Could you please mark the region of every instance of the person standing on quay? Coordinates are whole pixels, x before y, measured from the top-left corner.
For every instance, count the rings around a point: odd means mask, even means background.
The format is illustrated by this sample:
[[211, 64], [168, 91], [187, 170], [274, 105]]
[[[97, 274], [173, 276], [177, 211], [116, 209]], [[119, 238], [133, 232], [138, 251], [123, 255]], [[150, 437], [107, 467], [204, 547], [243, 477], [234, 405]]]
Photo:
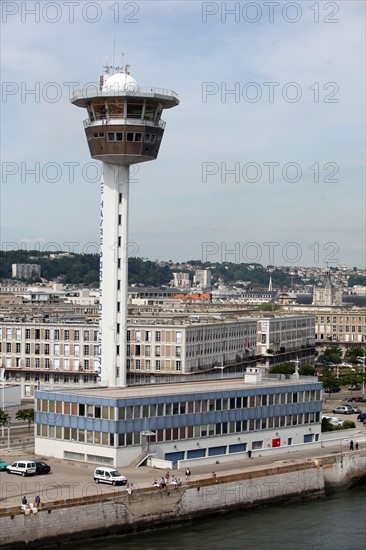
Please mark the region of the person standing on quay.
[[352, 439], [350, 442], [350, 451], [353, 451], [354, 449], [354, 444]]

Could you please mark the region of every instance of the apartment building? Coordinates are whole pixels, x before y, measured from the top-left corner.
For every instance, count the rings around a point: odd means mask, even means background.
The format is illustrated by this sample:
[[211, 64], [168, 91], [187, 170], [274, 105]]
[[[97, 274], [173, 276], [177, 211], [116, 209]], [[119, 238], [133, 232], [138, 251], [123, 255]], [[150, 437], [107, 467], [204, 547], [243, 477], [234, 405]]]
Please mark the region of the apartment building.
[[[284, 347], [287, 353], [299, 352], [307, 363], [312, 363], [314, 339], [314, 318], [307, 316], [270, 317], [266, 318], [242, 317], [238, 311], [215, 313], [210, 306], [198, 315], [161, 311], [150, 307], [144, 308], [131, 308], [126, 332], [128, 384], [158, 380], [165, 376], [190, 375], [196, 373], [243, 370], [243, 364], [257, 364], [268, 348], [277, 351]], [[35, 389], [64, 387], [77, 389], [92, 384], [103, 384], [103, 372], [100, 363], [99, 319], [97, 305], [63, 304], [43, 306], [23, 304], [9, 307], [0, 320], [0, 363], [5, 369], [6, 380], [21, 384], [23, 398], [33, 398]], [[271, 364], [296, 357], [282, 354], [271, 358]]]
[[218, 367], [223, 367], [242, 362], [246, 359], [256, 355], [257, 325], [257, 320], [253, 318], [238, 318], [234, 320], [216, 319], [212, 316], [202, 319], [197, 316], [191, 316], [183, 320], [175, 319], [171, 321], [167, 320], [141, 320], [131, 319], [127, 332], [127, 368], [130, 373], [147, 373], [184, 374], [208, 370]]
[[14, 263], [16, 264], [12, 264], [12, 277], [19, 279], [30, 279], [34, 277], [41, 277], [41, 265], [37, 264], [20, 264]]
[[366, 312], [364, 308], [357, 309], [343, 310], [332, 308], [328, 308], [316, 314], [316, 338], [318, 342], [336, 342], [342, 345], [352, 344], [357, 345], [364, 345], [366, 342]]
[[5, 376], [7, 380], [19, 383], [21, 387], [22, 397], [34, 397], [34, 390], [44, 385], [69, 385], [78, 386], [97, 382], [99, 371], [99, 332], [96, 320], [92, 324], [85, 318], [74, 318], [57, 316], [53, 317], [34, 314], [31, 318], [24, 320], [15, 316], [5, 318], [0, 321], [0, 352], [1, 364], [5, 369]]
[[315, 316], [297, 315], [299, 316], [280, 316], [276, 317], [272, 316], [264, 317], [258, 320], [258, 353], [262, 355], [268, 355], [268, 349], [272, 353], [301, 350], [301, 348], [310, 348], [315, 346]]
[[211, 282], [212, 278], [210, 269], [206, 269], [204, 270], [196, 270], [193, 279], [194, 284], [204, 289], [209, 288], [211, 288]]

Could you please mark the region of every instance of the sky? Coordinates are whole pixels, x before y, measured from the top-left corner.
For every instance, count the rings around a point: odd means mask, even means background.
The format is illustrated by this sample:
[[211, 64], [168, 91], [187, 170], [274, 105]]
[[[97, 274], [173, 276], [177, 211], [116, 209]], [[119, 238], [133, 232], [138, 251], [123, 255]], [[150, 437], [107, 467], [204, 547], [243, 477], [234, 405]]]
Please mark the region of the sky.
[[179, 262], [191, 259], [215, 262], [257, 262], [263, 265], [332, 266], [343, 264], [365, 268], [365, 3], [358, 0], [281, 2], [117, 1], [77, 1], [1, 2], [1, 209], [1, 249], [65, 250], [79, 252], [99, 252], [100, 186], [101, 164], [90, 157], [82, 123], [87, 113], [69, 103], [73, 91], [98, 80], [106, 63], [129, 64], [131, 73], [141, 86], [165, 88], [177, 92], [181, 104], [162, 113], [166, 128], [158, 159], [132, 167], [129, 213], [130, 256]]

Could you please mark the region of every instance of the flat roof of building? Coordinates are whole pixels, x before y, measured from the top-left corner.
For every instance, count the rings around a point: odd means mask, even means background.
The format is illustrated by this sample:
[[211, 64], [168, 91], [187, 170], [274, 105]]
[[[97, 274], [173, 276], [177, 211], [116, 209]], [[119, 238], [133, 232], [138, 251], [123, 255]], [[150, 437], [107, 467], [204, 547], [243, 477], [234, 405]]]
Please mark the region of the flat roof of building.
[[235, 390], [243, 388], [247, 389], [256, 388], [266, 388], [275, 386], [279, 387], [308, 384], [320, 383], [317, 377], [309, 376], [302, 376], [298, 378], [265, 378], [260, 382], [249, 383], [244, 381], [244, 376], [239, 378], [221, 379], [216, 379], [204, 381], [193, 381], [135, 386], [119, 387], [106, 387], [80, 388], [70, 389], [72, 388], [55, 389], [50, 386], [49, 390], [42, 389], [38, 391], [48, 391], [53, 393], [74, 394], [85, 396], [95, 397], [97, 392], [98, 398], [129, 398], [165, 395], [171, 395], [192, 393], [200, 393], [214, 391], [220, 391]]

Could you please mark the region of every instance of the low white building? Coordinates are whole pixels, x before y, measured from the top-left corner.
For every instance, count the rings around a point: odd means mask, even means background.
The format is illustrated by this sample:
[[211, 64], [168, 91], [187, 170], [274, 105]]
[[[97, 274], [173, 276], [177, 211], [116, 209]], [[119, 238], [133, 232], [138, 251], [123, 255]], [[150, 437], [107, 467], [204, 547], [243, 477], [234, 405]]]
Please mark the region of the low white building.
[[277, 455], [286, 451], [320, 447], [322, 396], [322, 384], [314, 377], [274, 377], [262, 378], [254, 368], [245, 377], [229, 378], [173, 384], [146, 385], [122, 388], [103, 388], [74, 391], [40, 391], [36, 393], [36, 422], [35, 452], [39, 455], [121, 467], [145, 460], [148, 456], [169, 461], [172, 467], [184, 467], [184, 463], [196, 464], [249, 458], [253, 452], [256, 456], [266, 454]]

